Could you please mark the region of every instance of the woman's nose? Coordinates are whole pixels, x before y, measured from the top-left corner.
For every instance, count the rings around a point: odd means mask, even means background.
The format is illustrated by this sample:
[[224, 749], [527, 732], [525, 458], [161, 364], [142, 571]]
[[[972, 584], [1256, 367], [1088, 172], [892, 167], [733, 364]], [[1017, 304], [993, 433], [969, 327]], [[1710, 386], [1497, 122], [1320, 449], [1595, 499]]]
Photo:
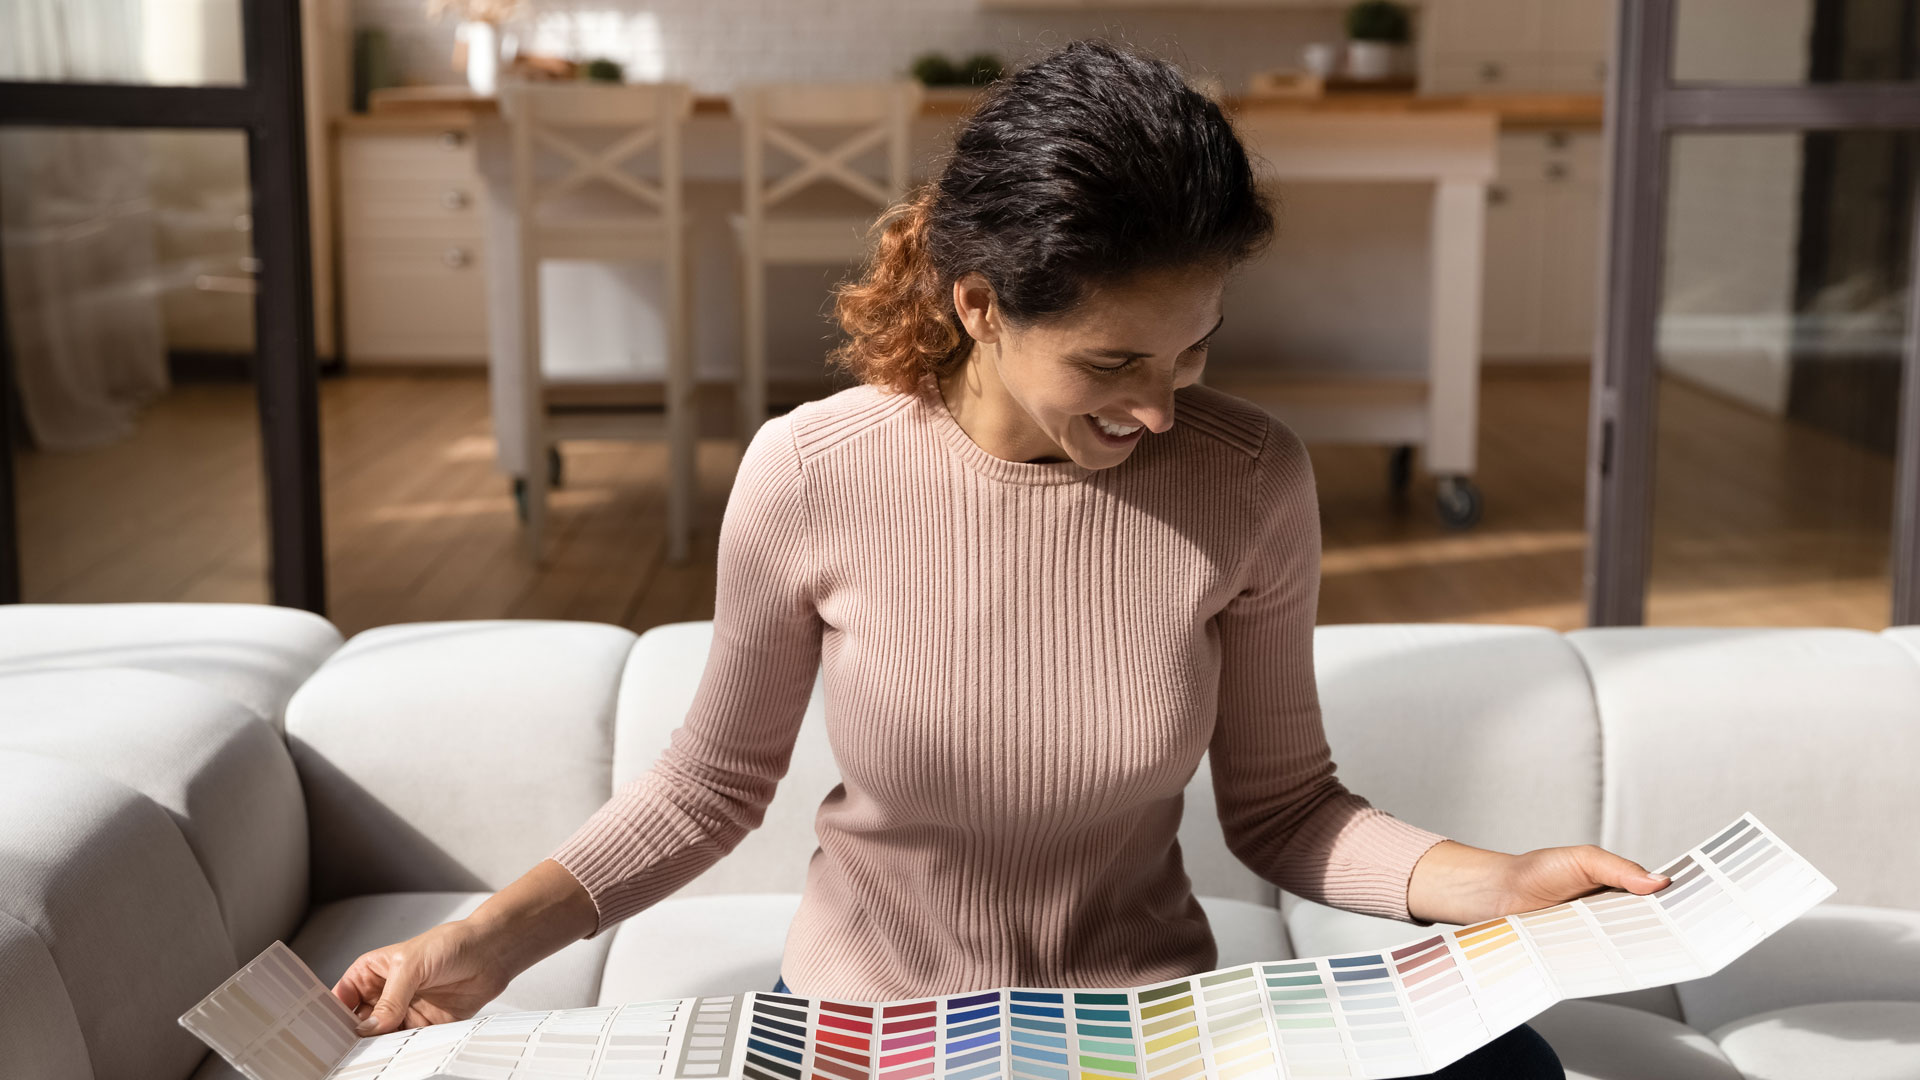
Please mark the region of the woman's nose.
[[1169, 387], [1151, 400], [1134, 404], [1129, 410], [1133, 416], [1154, 433], [1162, 433], [1169, 429], [1173, 423], [1175, 403], [1173, 389]]

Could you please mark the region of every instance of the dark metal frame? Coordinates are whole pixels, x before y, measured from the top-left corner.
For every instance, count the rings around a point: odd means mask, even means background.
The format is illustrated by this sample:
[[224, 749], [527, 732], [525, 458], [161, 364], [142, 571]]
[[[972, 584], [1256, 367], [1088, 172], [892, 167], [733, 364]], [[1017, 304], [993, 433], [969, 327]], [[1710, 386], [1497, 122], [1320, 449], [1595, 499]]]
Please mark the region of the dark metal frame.
[[[296, 0], [242, 0], [245, 85], [192, 87], [0, 82], [0, 126], [70, 126], [238, 129], [247, 132], [254, 256], [259, 264], [255, 309], [255, 374], [269, 526], [269, 572], [272, 603], [325, 613], [325, 577], [316, 366], [314, 340], [300, 16]], [[0, 603], [19, 602], [21, 591], [14, 495], [12, 431], [0, 428]], [[11, 422], [11, 353], [0, 303], [0, 425]]]
[[[1619, 0], [1614, 70], [1609, 86], [1606, 125], [1611, 158], [1605, 305], [1593, 375], [1589, 435], [1585, 585], [1589, 626], [1643, 624], [1650, 555], [1655, 425], [1656, 332], [1662, 299], [1669, 136], [1677, 133], [1920, 129], [1920, 83], [1766, 86], [1674, 83], [1671, 72], [1675, 0]], [[1910, 276], [1894, 499], [1891, 624], [1920, 621], [1920, 264]], [[1920, 224], [1908, 258], [1920, 261]]]

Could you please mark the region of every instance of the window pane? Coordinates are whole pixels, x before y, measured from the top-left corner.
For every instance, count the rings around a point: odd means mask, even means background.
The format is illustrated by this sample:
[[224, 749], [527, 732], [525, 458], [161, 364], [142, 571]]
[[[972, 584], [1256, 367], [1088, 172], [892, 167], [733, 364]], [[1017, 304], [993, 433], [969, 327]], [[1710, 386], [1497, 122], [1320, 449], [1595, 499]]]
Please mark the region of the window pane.
[[23, 598], [28, 601], [265, 601], [269, 599], [259, 425], [251, 363], [254, 342], [249, 194], [243, 133], [160, 130], [0, 129], [0, 219], [6, 308], [25, 445], [15, 448]]
[[1677, 0], [1675, 10], [1673, 74], [1675, 81], [1794, 85], [1812, 83], [1913, 80], [1920, 30], [1920, 0]]
[[245, 82], [239, 0], [5, 0], [0, 3], [0, 80], [163, 85], [237, 85]]
[[1652, 562], [1647, 607], [1648, 623], [1719, 625], [1780, 624], [1885, 627], [1890, 613], [1889, 558], [1894, 459], [1906, 315], [1916, 138], [1912, 134], [1859, 132], [1840, 134], [1687, 135], [1675, 137], [1667, 213], [1668, 240], [1659, 344]]

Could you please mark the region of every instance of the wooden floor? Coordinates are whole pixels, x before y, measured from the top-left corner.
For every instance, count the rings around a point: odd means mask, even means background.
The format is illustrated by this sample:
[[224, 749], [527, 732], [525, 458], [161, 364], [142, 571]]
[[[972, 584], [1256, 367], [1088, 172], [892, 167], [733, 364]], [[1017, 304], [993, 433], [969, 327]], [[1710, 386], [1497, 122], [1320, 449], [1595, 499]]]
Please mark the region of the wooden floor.
[[[358, 374], [321, 383], [330, 616], [345, 633], [401, 621], [506, 617], [587, 619], [636, 628], [712, 616], [713, 547], [739, 449], [731, 439], [702, 441], [695, 559], [680, 567], [664, 562], [664, 446], [642, 443], [568, 443], [565, 487], [554, 495], [549, 565], [535, 569], [523, 554], [506, 479], [494, 470], [485, 379], [477, 374]], [[1892, 461], [1837, 439], [1762, 416], [1670, 379], [1662, 385], [1650, 620], [1652, 624], [1886, 626]], [[1447, 531], [1433, 517], [1430, 486], [1416, 480], [1413, 497], [1399, 504], [1389, 495], [1384, 447], [1314, 447], [1324, 529], [1321, 622], [1456, 621], [1524, 623], [1567, 629], [1582, 625], [1584, 454], [1588, 385], [1584, 368], [1492, 368], [1483, 383], [1479, 482], [1488, 503], [1483, 523], [1467, 533]], [[257, 426], [250, 386], [185, 384], [143, 413], [133, 439], [80, 454], [24, 454], [19, 462], [24, 587], [28, 601], [265, 601]]]

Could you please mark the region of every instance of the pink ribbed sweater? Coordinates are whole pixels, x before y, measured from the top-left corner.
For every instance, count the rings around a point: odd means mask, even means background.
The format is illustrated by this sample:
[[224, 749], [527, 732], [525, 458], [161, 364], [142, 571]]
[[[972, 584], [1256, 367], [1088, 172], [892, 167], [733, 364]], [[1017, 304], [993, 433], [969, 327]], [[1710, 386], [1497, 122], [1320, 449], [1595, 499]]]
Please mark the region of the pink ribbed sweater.
[[823, 680], [828, 732], [844, 780], [823, 801], [803, 900], [786, 942], [782, 972], [796, 994], [875, 1000], [1003, 986], [1131, 986], [1213, 968], [1216, 948], [1175, 844], [1184, 787], [1207, 750], [1228, 845], [1258, 874], [1297, 895], [1407, 922], [1406, 889], [1415, 861], [1442, 836], [1391, 817], [1337, 781], [1322, 727], [1312, 663], [1320, 546], [1313, 473], [1300, 439], [1256, 406], [1200, 384], [1177, 391], [1176, 422], [1111, 469], [997, 459], [957, 424], [930, 379], [911, 395], [858, 386], [766, 422], [745, 451], [720, 530], [712, 645], [691, 710], [652, 769], [621, 789], [552, 855], [584, 885], [600, 914], [595, 935], [676, 890], [726, 853], [759, 822], [787, 763], [818, 670]]

